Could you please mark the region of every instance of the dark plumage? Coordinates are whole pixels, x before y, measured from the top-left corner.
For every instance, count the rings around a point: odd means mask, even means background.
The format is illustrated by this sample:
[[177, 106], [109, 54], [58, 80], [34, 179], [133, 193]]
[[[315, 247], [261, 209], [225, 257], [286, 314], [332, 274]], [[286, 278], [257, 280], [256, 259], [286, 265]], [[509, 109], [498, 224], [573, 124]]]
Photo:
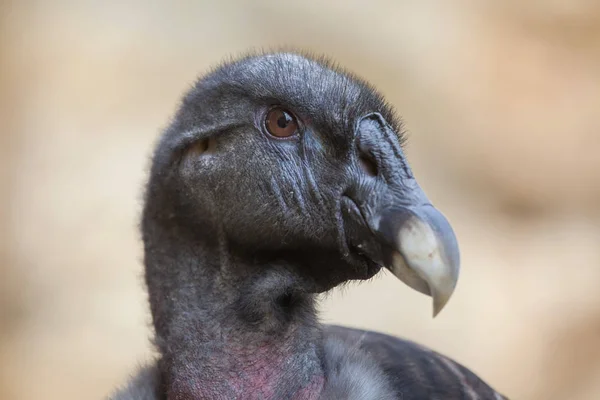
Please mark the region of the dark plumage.
[[499, 399], [503, 398], [467, 369], [441, 355], [410, 342], [376, 333], [319, 324], [315, 310], [315, 296], [349, 280], [370, 278], [385, 266], [411, 287], [433, 297], [435, 314], [445, 305], [457, 282], [459, 258], [455, 237], [446, 219], [432, 207], [413, 177], [402, 150], [402, 131], [391, 109], [370, 85], [324, 61], [293, 53], [257, 54], [226, 63], [199, 80], [184, 98], [178, 112], [158, 144], [153, 160], [142, 219], [145, 273], [160, 359], [112, 397], [116, 400], [145, 399], [193, 400], [198, 399]]

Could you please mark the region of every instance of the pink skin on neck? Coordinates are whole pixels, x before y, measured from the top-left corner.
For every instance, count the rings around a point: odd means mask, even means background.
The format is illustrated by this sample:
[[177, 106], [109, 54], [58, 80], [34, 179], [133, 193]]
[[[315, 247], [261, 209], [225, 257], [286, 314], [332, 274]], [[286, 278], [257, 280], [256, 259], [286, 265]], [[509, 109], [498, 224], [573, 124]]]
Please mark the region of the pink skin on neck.
[[[251, 353], [233, 348], [221, 357], [214, 357], [204, 369], [211, 371], [211, 378], [205, 379], [201, 382], [191, 375], [192, 371], [178, 372], [175, 380], [170, 386], [168, 392], [168, 400], [232, 399], [241, 400], [274, 400], [278, 392], [285, 388], [286, 384], [282, 377], [294, 378], [285, 373], [286, 362], [289, 356], [288, 352], [274, 349], [267, 343]], [[316, 373], [308, 384], [297, 391], [289, 400], [318, 400], [324, 384], [324, 378], [320, 373]]]

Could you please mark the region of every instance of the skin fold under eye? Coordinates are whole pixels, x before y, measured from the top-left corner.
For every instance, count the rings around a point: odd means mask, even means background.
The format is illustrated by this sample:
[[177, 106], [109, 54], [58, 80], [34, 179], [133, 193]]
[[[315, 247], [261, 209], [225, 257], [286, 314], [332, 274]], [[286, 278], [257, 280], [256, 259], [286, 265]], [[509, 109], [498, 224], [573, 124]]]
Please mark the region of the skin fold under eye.
[[294, 136], [298, 131], [298, 123], [296, 117], [289, 111], [281, 107], [274, 107], [268, 111], [265, 120], [265, 128], [269, 134], [277, 138], [288, 138]]

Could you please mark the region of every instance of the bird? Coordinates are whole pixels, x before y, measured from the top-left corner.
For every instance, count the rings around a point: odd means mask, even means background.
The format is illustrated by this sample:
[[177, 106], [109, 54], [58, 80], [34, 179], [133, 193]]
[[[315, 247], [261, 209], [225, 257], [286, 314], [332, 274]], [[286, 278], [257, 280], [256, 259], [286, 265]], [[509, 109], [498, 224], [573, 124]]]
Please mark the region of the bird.
[[253, 52], [225, 61], [200, 77], [183, 96], [176, 112], [155, 145], [145, 191], [140, 227], [143, 245], [144, 279], [148, 294], [157, 357], [112, 394], [111, 400], [206, 400], [429, 399], [507, 399], [464, 366], [415, 342], [381, 333], [320, 323], [317, 311], [318, 296], [341, 285], [370, 279], [385, 268], [411, 288], [432, 298], [434, 317], [446, 305], [456, 286], [461, 265], [457, 238], [447, 218], [431, 204], [415, 177], [404, 153], [406, 134], [396, 111], [370, 83], [324, 57], [293, 50]]

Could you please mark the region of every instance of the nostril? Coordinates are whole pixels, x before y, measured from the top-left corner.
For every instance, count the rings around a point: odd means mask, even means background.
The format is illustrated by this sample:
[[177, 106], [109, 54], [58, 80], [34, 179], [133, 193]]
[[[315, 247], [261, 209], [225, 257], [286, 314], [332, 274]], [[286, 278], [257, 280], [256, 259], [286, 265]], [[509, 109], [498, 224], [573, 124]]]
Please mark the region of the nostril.
[[377, 176], [378, 172], [378, 170], [377, 166], [372, 158], [363, 153], [359, 155], [359, 161], [362, 168], [368, 175], [373, 177]]

